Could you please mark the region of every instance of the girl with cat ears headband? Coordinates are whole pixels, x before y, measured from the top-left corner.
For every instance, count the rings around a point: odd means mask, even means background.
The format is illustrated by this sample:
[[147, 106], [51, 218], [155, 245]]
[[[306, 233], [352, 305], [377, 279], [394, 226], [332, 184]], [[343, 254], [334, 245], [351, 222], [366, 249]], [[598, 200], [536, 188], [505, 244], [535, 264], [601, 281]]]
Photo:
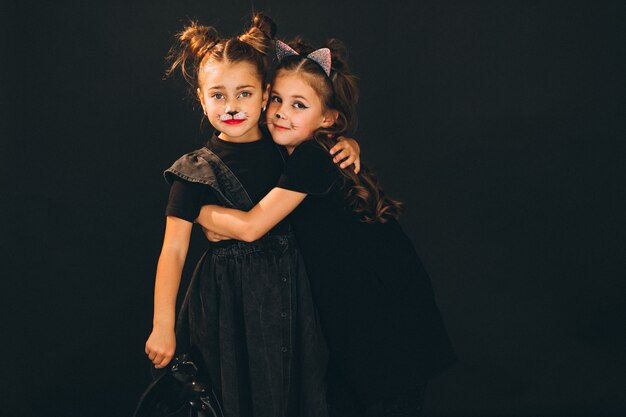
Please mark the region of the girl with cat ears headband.
[[[282, 71], [300, 73], [309, 80], [311, 86], [320, 98], [324, 107], [329, 110], [335, 110], [338, 116], [336, 121], [332, 126], [322, 128], [316, 131], [314, 138], [328, 150], [336, 146], [338, 137], [353, 137], [358, 123], [356, 104], [358, 99], [357, 77], [351, 73], [347, 61], [347, 51], [343, 43], [336, 39], [328, 39], [321, 48], [315, 49], [303, 41], [301, 37], [297, 37], [287, 43], [277, 40], [275, 44], [276, 55], [279, 61], [276, 71], [275, 76]], [[361, 168], [358, 160], [353, 169], [346, 169], [348, 165], [341, 164], [342, 172], [356, 182], [360, 181], [358, 175]]]

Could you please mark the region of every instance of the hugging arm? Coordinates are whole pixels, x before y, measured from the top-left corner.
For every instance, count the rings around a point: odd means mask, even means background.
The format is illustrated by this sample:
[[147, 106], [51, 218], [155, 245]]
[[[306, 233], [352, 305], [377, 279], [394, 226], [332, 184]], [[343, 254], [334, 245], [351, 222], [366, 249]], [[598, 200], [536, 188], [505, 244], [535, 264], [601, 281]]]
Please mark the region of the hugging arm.
[[257, 240], [270, 230], [290, 213], [303, 201], [307, 194], [275, 187], [254, 207], [248, 212], [212, 205], [203, 206], [196, 221], [205, 228], [215, 233], [248, 242]]
[[[248, 242], [258, 240], [296, 208], [309, 194], [320, 197], [328, 193], [335, 182], [341, 178], [341, 174], [329, 156], [328, 151], [313, 141], [306, 141], [294, 150], [287, 161], [282, 175], [278, 182], [278, 186], [273, 188], [254, 208], [247, 212], [211, 205], [203, 206], [196, 221], [215, 235], [221, 235]], [[354, 140], [349, 139], [340, 142], [349, 143]], [[211, 241], [211, 237], [207, 232], [207, 236]]]
[[204, 235], [205, 233], [206, 238], [211, 242], [220, 242], [220, 241], [233, 239], [235, 237], [229, 236], [227, 236], [216, 233], [202, 226], [201, 225]]

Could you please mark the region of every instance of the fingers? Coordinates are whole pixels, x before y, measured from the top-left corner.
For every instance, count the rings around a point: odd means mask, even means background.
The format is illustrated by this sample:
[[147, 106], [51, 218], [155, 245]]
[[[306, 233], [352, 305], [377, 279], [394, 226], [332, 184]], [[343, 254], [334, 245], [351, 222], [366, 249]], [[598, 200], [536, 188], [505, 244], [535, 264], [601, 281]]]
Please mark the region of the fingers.
[[220, 238], [221, 236], [204, 227], [202, 227], [203, 232], [208, 240], [212, 242], [218, 242], [223, 239]]
[[342, 169], [349, 166], [355, 162], [357, 158], [353, 155], [349, 155], [345, 160], [341, 162], [340, 167]]
[[333, 155], [343, 149], [347, 146], [345, 142], [339, 142], [333, 146], [330, 150], [330, 154]]
[[334, 155], [333, 162], [336, 163], [337, 163], [343, 160], [349, 156], [351, 154], [345, 149], [341, 149]]
[[173, 356], [174, 355], [164, 355], [161, 361], [157, 362], [155, 362], [153, 361], [155, 368], [164, 368], [171, 360]]
[[340, 168], [344, 168], [350, 165], [359, 159], [358, 155], [353, 153], [351, 153], [344, 149], [336, 154], [334, 158], [333, 157], [333, 162], [337, 163], [341, 162], [340, 167]]
[[214, 233], [209, 231], [206, 235], [209, 241], [214, 242], [219, 242], [221, 239]]
[[230, 239], [226, 236], [213, 232], [209, 231], [207, 234], [207, 238], [212, 242], [219, 242], [223, 240], [227, 240]]
[[155, 368], [162, 368], [166, 366], [171, 360], [173, 356], [174, 352], [167, 350], [169, 351], [150, 350], [146, 347], [146, 353], [151, 362], [154, 364]]
[[355, 139], [342, 136], [338, 137], [338, 141], [342, 141], [342, 142], [345, 146], [351, 153], [360, 154], [360, 146], [357, 140]]
[[338, 165], [341, 169], [348, 167], [353, 164], [355, 165], [354, 171], [357, 175], [360, 170], [360, 159], [357, 155], [353, 154], [348, 154], [347, 150], [343, 150], [338, 152], [333, 159], [333, 163], [337, 163], [342, 162]]
[[232, 238], [217, 233], [205, 228], [206, 227], [202, 227], [203, 232], [208, 240], [215, 243], [225, 240], [229, 240]]
[[361, 168], [359, 154], [352, 146], [349, 141], [347, 137], [339, 136], [337, 144], [330, 149], [330, 154], [334, 156], [332, 161], [335, 163], [340, 163], [340, 168], [345, 168], [353, 164], [354, 164], [354, 173], [357, 174], [359, 173]]
[[173, 357], [175, 350], [175, 341], [173, 333], [167, 336], [171, 337], [173, 340], [169, 341], [162, 335], [153, 332], [145, 345], [145, 349], [144, 350], [150, 361], [154, 364], [156, 368], [161, 368], [167, 365]]

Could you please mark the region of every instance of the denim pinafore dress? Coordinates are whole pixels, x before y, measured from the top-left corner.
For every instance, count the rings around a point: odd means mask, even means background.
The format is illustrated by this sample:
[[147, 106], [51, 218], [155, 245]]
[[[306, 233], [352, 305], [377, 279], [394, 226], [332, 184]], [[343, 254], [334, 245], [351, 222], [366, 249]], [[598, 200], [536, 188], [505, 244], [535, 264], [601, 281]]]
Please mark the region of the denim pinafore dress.
[[[328, 354], [319, 325], [303, 260], [292, 233], [274, 234], [270, 233], [252, 243], [233, 240], [211, 245], [197, 264], [177, 319], [176, 330], [179, 346], [192, 346], [201, 353], [215, 391], [221, 401], [225, 417], [322, 417], [327, 415], [324, 378], [326, 371]], [[238, 179], [218, 156], [205, 147], [183, 156], [163, 173], [169, 184], [174, 177], [210, 186], [225, 207], [249, 211], [254, 204]]]

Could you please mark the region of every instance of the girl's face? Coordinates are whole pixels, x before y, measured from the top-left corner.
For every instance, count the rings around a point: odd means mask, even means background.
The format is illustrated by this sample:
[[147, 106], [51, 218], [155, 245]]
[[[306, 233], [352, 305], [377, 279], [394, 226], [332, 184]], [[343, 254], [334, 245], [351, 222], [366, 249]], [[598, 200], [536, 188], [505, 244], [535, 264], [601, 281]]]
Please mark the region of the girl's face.
[[247, 142], [261, 138], [261, 133], [258, 123], [262, 108], [267, 102], [269, 86], [263, 88], [261, 80], [257, 73], [255, 66], [247, 62], [210, 62], [203, 65], [199, 75], [200, 87], [197, 92], [206, 116], [213, 127], [222, 133], [218, 136], [224, 140], [236, 142]]
[[301, 74], [291, 71], [279, 71], [274, 81], [266, 114], [268, 128], [275, 142], [286, 147], [289, 153], [302, 142], [311, 138], [314, 132], [321, 127], [329, 127], [335, 122], [336, 116], [335, 112], [330, 112], [325, 109], [318, 94], [306, 81]]

